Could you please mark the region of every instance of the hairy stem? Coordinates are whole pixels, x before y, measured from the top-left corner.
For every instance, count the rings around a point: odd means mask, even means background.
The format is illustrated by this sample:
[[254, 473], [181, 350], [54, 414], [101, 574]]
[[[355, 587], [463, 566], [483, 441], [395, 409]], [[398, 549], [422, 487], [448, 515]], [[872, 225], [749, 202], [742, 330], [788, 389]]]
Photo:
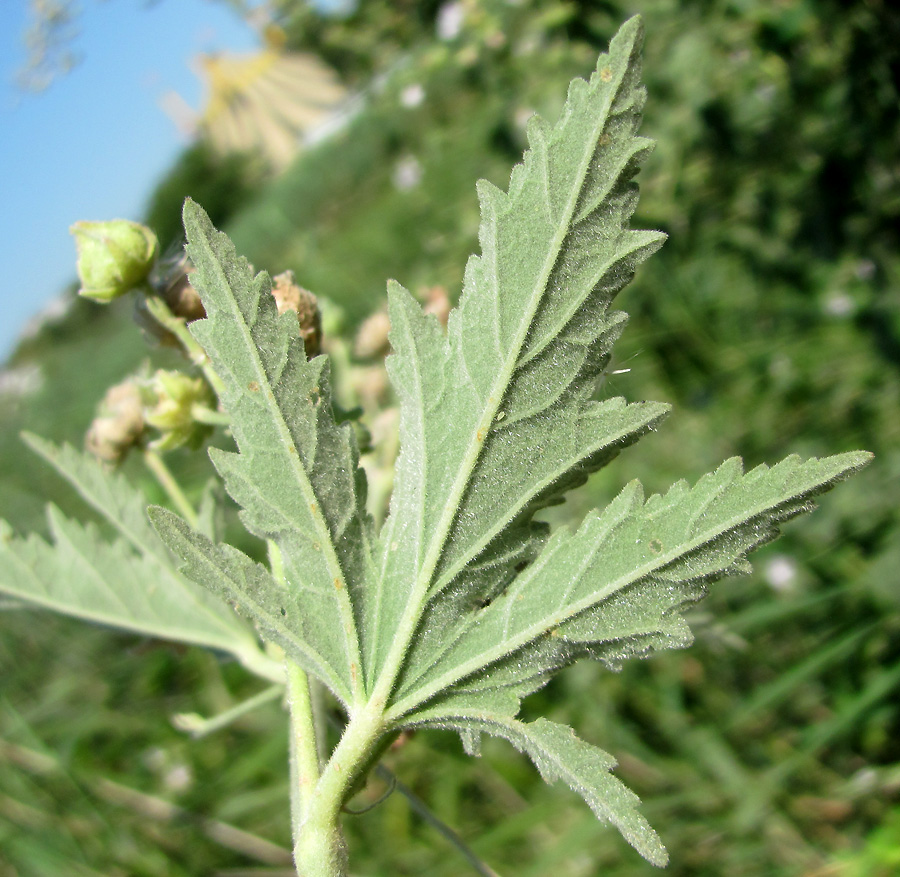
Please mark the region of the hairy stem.
[[217, 397], [221, 400], [224, 390], [224, 384], [214, 370], [207, 354], [191, 334], [184, 319], [173, 314], [163, 299], [154, 294], [145, 292], [145, 302], [148, 311], [158, 323], [174, 335], [184, 348], [190, 360], [201, 369]]
[[199, 526], [199, 518], [197, 512], [187, 498], [178, 482], [164, 462], [160, 455], [149, 449], [144, 449], [143, 456], [145, 464], [155, 477], [177, 509], [185, 519], [192, 529], [197, 530]]
[[294, 854], [297, 871], [303, 877], [345, 877], [347, 864], [345, 845], [339, 822], [341, 808], [351, 793], [357, 780], [368, 764], [384, 732], [383, 705], [372, 701], [351, 717], [338, 744], [324, 768], [314, 790], [308, 799], [299, 830], [299, 837], [295, 834]]
[[296, 840], [319, 775], [320, 769], [309, 683], [306, 673], [293, 662], [287, 661], [286, 668], [290, 717], [292, 823]]

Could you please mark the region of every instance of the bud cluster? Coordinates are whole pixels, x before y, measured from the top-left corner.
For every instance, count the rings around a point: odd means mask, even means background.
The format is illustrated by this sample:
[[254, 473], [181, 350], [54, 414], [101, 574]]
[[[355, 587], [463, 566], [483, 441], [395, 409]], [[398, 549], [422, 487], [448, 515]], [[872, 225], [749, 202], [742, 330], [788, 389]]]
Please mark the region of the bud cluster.
[[[204, 305], [189, 279], [194, 269], [186, 257], [160, 260], [158, 238], [149, 228], [124, 219], [105, 222], [77, 222], [71, 227], [78, 253], [77, 267], [81, 284], [80, 295], [105, 304], [135, 290], [135, 320], [159, 344], [181, 348], [192, 362], [205, 369], [203, 353], [185, 325], [206, 316]], [[120, 463], [134, 446], [165, 451], [183, 446], [198, 447], [216, 425], [228, 420], [218, 409], [214, 391], [216, 376], [207, 370], [205, 378], [162, 368], [151, 375], [143, 372], [109, 388], [86, 435], [86, 448], [99, 459], [112, 464]], [[279, 314], [294, 310], [307, 358], [321, 353], [322, 331], [320, 310], [316, 296], [297, 284], [292, 271], [274, 276], [272, 292]]]
[[[87, 433], [85, 442], [87, 450], [102, 461], [113, 464], [121, 463], [133, 447], [147, 447], [153, 450], [169, 450], [183, 446], [198, 447], [213, 429], [207, 422], [216, 416], [214, 394], [203, 377], [193, 378], [179, 371], [161, 369], [150, 375], [133, 375], [108, 390]], [[157, 433], [154, 438], [151, 429]]]

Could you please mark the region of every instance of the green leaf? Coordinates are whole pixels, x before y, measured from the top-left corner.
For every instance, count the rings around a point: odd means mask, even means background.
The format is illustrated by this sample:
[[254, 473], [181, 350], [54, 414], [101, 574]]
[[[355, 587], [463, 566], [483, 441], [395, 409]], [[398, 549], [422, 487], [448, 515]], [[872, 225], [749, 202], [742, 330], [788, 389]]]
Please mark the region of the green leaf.
[[[436, 727], [453, 727], [464, 735], [482, 731], [493, 736], [504, 738], [530, 757], [547, 783], [562, 780], [585, 800], [599, 819], [615, 825], [630, 844], [645, 858], [653, 864], [662, 867], [667, 864], [668, 856], [659, 837], [637, 810], [641, 800], [609, 772], [617, 765], [615, 759], [606, 752], [579, 739], [570, 728], [542, 718], [526, 723], [501, 715], [481, 712], [458, 716], [456, 725], [449, 722], [439, 723]], [[468, 748], [471, 754], [478, 754], [477, 741], [470, 740]]]
[[[23, 442], [53, 467], [61, 477], [68, 481], [84, 500], [99, 514], [139, 553], [158, 558], [163, 564], [172, 565], [173, 557], [151, 526], [146, 514], [147, 498], [121, 475], [105, 467], [94, 457], [80, 452], [68, 444], [59, 446], [28, 432], [22, 434]], [[233, 618], [233, 613], [218, 601], [208, 601], [226, 616]], [[206, 596], [205, 591], [197, 590], [198, 594]]]
[[644, 503], [640, 484], [633, 482], [602, 512], [589, 514], [575, 534], [563, 527], [554, 534], [536, 561], [520, 573], [490, 605], [443, 621], [440, 637], [423, 638], [396, 694], [390, 714], [393, 721], [414, 722], [417, 716], [431, 721], [456, 718], [459, 709], [518, 709], [518, 698], [542, 684], [551, 673], [581, 656], [593, 657], [615, 667], [625, 658], [664, 648], [684, 647], [691, 642], [690, 631], [676, 610], [702, 597], [708, 584], [724, 576], [749, 571], [744, 557], [754, 548], [777, 537], [777, 525], [814, 507], [809, 500], [868, 463], [869, 454], [856, 452], [819, 460], [790, 457], [772, 468], [761, 466], [743, 475], [740, 458], [732, 458], [691, 488], [684, 482], [676, 483], [665, 496], [653, 495]]
[[67, 518], [54, 506], [49, 505], [48, 516], [52, 545], [32, 533], [25, 539], [15, 538], [7, 522], [0, 522], [0, 592], [22, 599], [28, 603], [94, 622], [164, 639], [199, 645], [234, 653], [254, 644], [253, 635], [226, 605], [213, 600], [209, 594], [150, 558], [136, 554], [124, 540], [106, 542], [92, 525], [84, 526]]
[[275, 542], [283, 559], [291, 616], [298, 626], [296, 633], [328, 667], [325, 677], [338, 696], [347, 703], [362, 699], [362, 677], [356, 612], [363, 602], [362, 588], [370, 565], [371, 522], [365, 511], [365, 485], [350, 424], [337, 425], [331, 403], [328, 360], [323, 356], [307, 361], [294, 312], [278, 315], [267, 274], [253, 275], [245, 259], [238, 258], [229, 239], [215, 230], [200, 207], [188, 201], [183, 212], [189, 253], [197, 272], [190, 278], [202, 297], [208, 318], [191, 324], [191, 330], [206, 351], [224, 385], [223, 400], [240, 453], [210, 452], [231, 496], [243, 507], [242, 520], [252, 533]]
[[778, 524], [813, 507], [811, 499], [869, 461], [863, 452], [804, 462], [794, 457], [744, 474], [736, 457], [690, 488], [684, 481], [645, 501], [640, 484], [632, 483], [603, 511], [589, 514], [578, 528], [553, 533], [532, 518], [661, 422], [667, 405], [597, 398], [597, 385], [626, 316], [611, 309], [612, 300], [665, 235], [627, 228], [638, 196], [633, 177], [652, 144], [636, 135], [644, 100], [640, 77], [641, 22], [636, 17], [624, 25], [588, 82], [573, 81], [560, 121], [552, 128], [537, 118], [528, 123], [529, 151], [512, 173], [508, 193], [480, 183], [482, 253], [468, 262], [460, 306], [450, 316], [446, 333], [396, 282], [389, 286], [392, 346], [387, 368], [401, 404], [400, 450], [389, 517], [375, 544], [351, 431], [334, 420], [325, 359], [306, 361], [293, 315], [277, 316], [265, 275], [255, 276], [196, 206], [187, 202], [184, 219], [208, 319], [191, 327], [221, 378], [240, 453], [213, 456], [251, 531], [276, 543], [284, 567], [274, 576], [231, 547], [215, 544], [163, 509], [151, 514], [161, 536], [185, 561], [188, 576], [232, 600], [299, 664], [325, 681], [347, 708], [348, 727], [316, 784], [310, 809], [331, 820], [386, 736], [408, 726], [452, 727], [475, 752], [482, 732], [506, 738], [530, 756], [548, 781], [563, 779], [653, 863], [666, 862], [661, 842], [636, 810], [637, 800], [609, 773], [614, 760], [556, 724], [516, 720], [521, 699], [578, 657], [593, 657], [615, 668], [624, 658], [689, 644], [691, 635], [678, 609], [701, 597], [710, 581], [748, 569], [747, 552], [776, 536]]
[[446, 339], [434, 317], [424, 317], [418, 304], [396, 284], [390, 288], [391, 339], [395, 351], [387, 366], [401, 402], [401, 446], [390, 515], [383, 534], [379, 592], [365, 623], [367, 668], [373, 673], [397, 671], [397, 630], [407, 642], [428, 601], [448, 590], [460, 604], [486, 600], [501, 589], [517, 567], [534, 559], [547, 532], [531, 517], [658, 423], [668, 407], [650, 402], [626, 406], [621, 399], [598, 402], [591, 399], [626, 316], [608, 309], [614, 296], [629, 281], [637, 265], [663, 243], [664, 234], [627, 229], [638, 192], [631, 179], [653, 143], [635, 135], [646, 94], [639, 82], [640, 21], [634, 18], [620, 30], [590, 81], [574, 80], [560, 121], [552, 129], [537, 117], [528, 124], [529, 152], [512, 173], [508, 195], [485, 183], [480, 183], [482, 255], [469, 259], [460, 307], [451, 314]]
[[58, 447], [34, 435], [24, 435], [26, 443], [49, 462], [121, 536], [112, 542], [100, 536], [95, 526], [85, 526], [64, 516], [54, 505], [47, 506], [52, 544], [33, 534], [24, 539], [18, 538], [4, 521], [0, 541], [0, 592], [35, 606], [144, 635], [208, 647], [231, 653], [258, 675], [281, 681], [281, 668], [261, 652], [254, 632], [235, 614], [231, 607], [176, 571], [173, 557], [147, 520], [145, 497], [119, 474], [108, 471], [93, 458], [66, 445]]
[[313, 673], [339, 695], [347, 693], [341, 679], [335, 676], [325, 657], [318, 653], [300, 634], [307, 626], [302, 602], [294, 599], [290, 590], [275, 580], [267, 569], [236, 549], [226, 544], [217, 545], [205, 536], [192, 530], [180, 517], [161, 507], [150, 507], [148, 514], [154, 526], [167, 543], [184, 561], [183, 572], [194, 581], [204, 586], [214, 593], [234, 602], [239, 611], [255, 621], [262, 635], [280, 646], [308, 672]]

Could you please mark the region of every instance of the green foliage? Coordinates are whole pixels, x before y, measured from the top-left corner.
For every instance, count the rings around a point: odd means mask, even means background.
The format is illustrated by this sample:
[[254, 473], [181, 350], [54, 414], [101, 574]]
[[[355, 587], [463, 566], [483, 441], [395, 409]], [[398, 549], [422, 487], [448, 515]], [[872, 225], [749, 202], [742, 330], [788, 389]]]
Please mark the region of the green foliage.
[[280, 679], [280, 669], [258, 651], [253, 633], [238, 621], [229, 608], [179, 574], [173, 567], [173, 559], [145, 518], [146, 497], [121, 478], [104, 470], [99, 463], [66, 446], [58, 448], [33, 436], [26, 438], [31, 447], [48, 461], [115, 530], [118, 538], [111, 541], [103, 538], [92, 525], [85, 526], [64, 516], [52, 503], [47, 509], [52, 545], [33, 534], [25, 539], [16, 538], [6, 521], [0, 521], [0, 593], [62, 613], [155, 637], [195, 644], [233, 654], [258, 673]]
[[[685, 471], [701, 471], [738, 450], [753, 463], [792, 448], [809, 455], [864, 445], [879, 452], [879, 470], [844, 486], [807, 525], [793, 529], [759, 568], [790, 560], [795, 578], [775, 594], [762, 575], [717, 589], [692, 621], [698, 640], [693, 650], [660, 661], [627, 663], [617, 676], [583, 661], [525, 702], [526, 717], [548, 714], [623, 757], [617, 775], [647, 798], [647, 816], [664, 828], [676, 875], [789, 875], [831, 867], [888, 813], [896, 785], [887, 766], [896, 756], [896, 491], [897, 477], [896, 216], [889, 165], [897, 143], [896, 20], [888, 4], [674, 4], [649, 0], [642, 9], [652, 31], [647, 128], [662, 140], [648, 165], [638, 223], [667, 229], [673, 239], [639, 274], [629, 293], [630, 328], [616, 348], [632, 373], [606, 377], [600, 393], [677, 400], [677, 420], [629, 452], [629, 468], [655, 491]], [[484, 3], [487, 14], [452, 43], [434, 43], [432, 17], [395, 16], [416, 38], [392, 39], [394, 4], [363, 4], [370, 30], [344, 28], [357, 47], [381, 56], [358, 71], [392, 68], [392, 77], [352, 128], [302, 160], [232, 225], [239, 248], [259, 267], [293, 267], [306, 285], [342, 303], [352, 321], [378, 306], [384, 276], [400, 276], [411, 287], [439, 282], [455, 290], [477, 229], [470, 180], [478, 174], [500, 184], [522, 135], [517, 114], [531, 106], [555, 116], [564, 84], [624, 14], [616, 4]], [[203, 656], [151, 650], [132, 639], [11, 612], [3, 623], [4, 737], [58, 750], [77, 781], [114, 770], [134, 786], [172, 797], [133, 757], [153, 742], [196, 764], [197, 780], [187, 806], [274, 837], [288, 835], [278, 815], [283, 747], [267, 743], [276, 711], [192, 748], [167, 727], [170, 711], [223, 708], [248, 685], [236, 671]], [[515, 756], [487, 740], [483, 763], [469, 765], [444, 737], [425, 731], [416, 743], [389, 753], [391, 765], [489, 860], [522, 874], [644, 874], [653, 870], [622, 853], [574, 797], [540, 786]], [[3, 778], [6, 856], [24, 872], [71, 872], [73, 861], [107, 872], [193, 874], [235, 862], [193, 829], [165, 830], [57, 784], [7, 770]], [[80, 307], [80, 321], [51, 326], [19, 352], [19, 362], [39, 361], [45, 384], [33, 397], [2, 400], [3, 513], [21, 529], [37, 526], [38, 495], [51, 496], [68, 511], [75, 506], [18, 445], [20, 427], [76, 441], [104, 388], [134, 366], [133, 327]], [[348, 821], [349, 841], [360, 872], [457, 875], [460, 867], [395, 794], [365, 818]], [[564, 506], [541, 514], [566, 523], [616, 494], [622, 482], [610, 466]], [[398, 193], [390, 167], [404, 155], [415, 155], [423, 170], [420, 186]], [[871, 836], [869, 870], [896, 856], [888, 822]], [[402, 87], [421, 83], [428, 99], [413, 111], [400, 105]], [[510, 36], [505, 48], [480, 38], [494, 29]], [[9, 799], [29, 802], [34, 809], [17, 815]]]
[[[635, 136], [644, 95], [639, 78], [640, 25], [635, 19], [621, 30], [589, 83], [575, 80], [560, 121], [553, 130], [536, 118], [528, 128], [531, 148], [511, 178], [509, 194], [482, 186], [482, 255], [469, 261], [461, 306], [450, 318], [447, 337], [399, 285], [391, 293], [393, 357], [388, 368], [401, 402], [401, 445], [390, 515], [375, 549], [350, 427], [334, 421], [324, 360], [305, 361], [292, 317], [277, 318], [265, 275], [256, 276], [196, 206], [185, 206], [185, 227], [209, 319], [193, 327], [226, 385], [224, 396], [240, 453], [213, 457], [250, 530], [276, 544], [283, 564], [283, 584], [228, 546], [217, 547], [161, 508], [152, 520], [195, 580], [231, 598], [298, 664], [326, 684], [348, 712], [345, 735], [314, 793], [336, 784], [339, 801], [382, 737], [419, 725], [456, 728], [472, 752], [482, 731], [508, 738], [531, 756], [547, 779], [564, 778], [654, 863], [664, 864], [665, 852], [623, 788], [605, 773], [614, 761], [548, 721], [517, 722], [518, 702], [564, 665], [583, 655], [610, 661], [688, 642], [685, 627], [673, 610], [701, 596], [703, 584], [745, 569], [744, 554], [776, 535], [776, 525], [810, 508], [809, 499], [869, 461], [860, 453], [802, 464], [794, 458], [741, 476], [740, 462], [732, 459], [690, 491], [684, 483], [644, 504], [638, 484], [628, 488], [602, 513], [588, 516], [576, 535], [560, 529], [550, 540], [531, 516], [656, 423], [665, 407], [591, 400], [624, 318], [608, 306], [641, 261], [663, 243], [660, 234], [627, 230], [637, 194], [630, 180], [651, 143]], [[300, 863], [323, 875], [338, 865], [303, 859], [304, 832], [320, 831], [313, 802], [300, 826]]]

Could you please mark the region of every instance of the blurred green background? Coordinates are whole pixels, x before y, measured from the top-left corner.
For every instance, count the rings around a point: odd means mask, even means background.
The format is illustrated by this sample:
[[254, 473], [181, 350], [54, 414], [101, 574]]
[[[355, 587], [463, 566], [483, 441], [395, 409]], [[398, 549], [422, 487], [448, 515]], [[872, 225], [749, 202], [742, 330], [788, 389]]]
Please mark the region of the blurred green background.
[[[860, 448], [876, 452], [875, 464], [823, 500], [823, 508], [754, 556], [754, 576], [722, 582], [690, 615], [697, 640], [690, 650], [632, 663], [615, 675], [587, 662], [567, 671], [525, 705], [565, 722], [621, 760], [618, 775], [645, 799], [645, 812], [670, 849], [672, 875], [888, 877], [900, 872], [900, 532], [896, 502], [900, 471], [900, 9], [885, 0], [646, 0], [642, 3], [535, 0], [440, 3], [370, 1], [338, 17], [298, 1], [272, 4], [290, 47], [320, 54], [364, 100], [346, 126], [272, 180], [250, 158], [219, 159], [201, 144], [190, 147], [158, 187], [145, 218], [165, 242], [177, 239], [181, 201], [188, 194], [206, 206], [258, 269], [295, 271], [298, 281], [336, 305], [347, 333], [382, 305], [388, 276], [417, 291], [442, 284], [454, 298], [477, 234], [476, 178], [504, 186], [524, 144], [524, 122], [533, 110], [555, 120], [571, 77], [586, 74], [622, 20], [640, 11], [648, 29], [643, 63], [649, 95], [643, 133], [659, 143], [640, 176], [642, 197], [634, 225], [664, 229], [671, 238], [617, 300], [632, 319], [620, 343], [604, 393], [671, 402], [676, 410], [663, 426], [600, 473], [553, 515], [576, 518], [637, 476], [654, 492], [683, 477], [693, 480], [736, 453], [750, 466], [794, 453], [817, 455]], [[218, 713], [260, 689], [257, 680], [205, 653], [148, 642], [41, 613], [12, 609], [0, 614], [0, 876], [289, 874], [285, 715], [275, 702], [198, 743], [171, 727], [174, 712]], [[468, 760], [451, 734], [422, 733], [386, 758], [392, 770], [502, 875], [641, 875], [655, 872], [563, 786], [545, 787], [528, 761], [493, 740], [480, 761]], [[21, 428], [79, 444], [102, 394], [147, 357], [125, 301], [105, 309], [78, 300], [65, 318], [18, 346], [8, 366], [44, 379], [32, 393], [0, 393], [0, 512], [19, 532], [42, 528], [46, 500], [80, 515], [78, 499], [18, 441]], [[468, 864], [395, 793], [368, 813], [346, 819], [354, 875], [465, 875]], [[202, 460], [175, 452], [171, 465], [198, 487], [208, 473]], [[376, 780], [359, 802], [379, 797]]]

